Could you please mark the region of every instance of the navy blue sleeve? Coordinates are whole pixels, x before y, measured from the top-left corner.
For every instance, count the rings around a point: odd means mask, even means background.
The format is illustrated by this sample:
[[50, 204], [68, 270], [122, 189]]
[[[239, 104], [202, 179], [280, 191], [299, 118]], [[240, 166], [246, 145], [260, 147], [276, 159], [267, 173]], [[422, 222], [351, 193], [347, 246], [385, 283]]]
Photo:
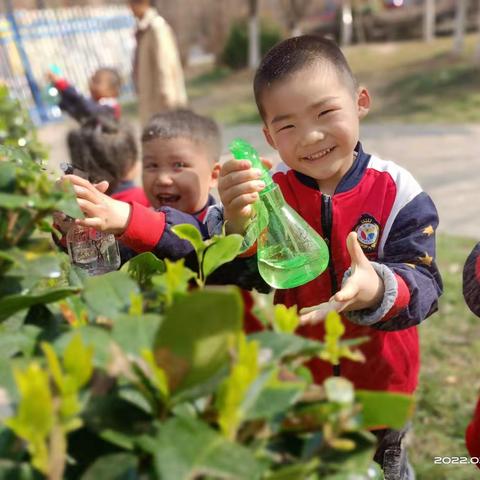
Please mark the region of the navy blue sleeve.
[[109, 114], [114, 115], [114, 111], [109, 105], [101, 105], [91, 99], [86, 97], [80, 93], [72, 86], [69, 86], [60, 91], [61, 100], [59, 104], [60, 109], [67, 113], [76, 120], [80, 122], [89, 117], [96, 116], [100, 114]]
[[[404, 296], [409, 302], [392, 317], [387, 320], [376, 323], [373, 327], [384, 330], [401, 330], [418, 324], [437, 310], [438, 299], [443, 289], [442, 280], [435, 261], [436, 255], [435, 234], [438, 224], [438, 216], [435, 206], [430, 198], [426, 193], [422, 192], [416, 196], [399, 211], [392, 225], [383, 249], [383, 253], [378, 261], [386, 265], [405, 282], [408, 292]], [[404, 287], [399, 284], [399, 295]]]
[[463, 295], [466, 303], [469, 308], [475, 315], [480, 316], [480, 242], [476, 245], [468, 257], [464, 266], [463, 273]]

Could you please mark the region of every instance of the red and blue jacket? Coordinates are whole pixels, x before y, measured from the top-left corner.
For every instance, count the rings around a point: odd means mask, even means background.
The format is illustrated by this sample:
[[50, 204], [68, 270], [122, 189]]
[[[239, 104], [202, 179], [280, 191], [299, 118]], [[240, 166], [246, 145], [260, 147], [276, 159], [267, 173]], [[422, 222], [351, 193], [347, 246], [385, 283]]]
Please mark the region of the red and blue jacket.
[[[332, 370], [332, 365], [319, 359], [312, 360], [310, 366], [315, 379], [319, 384], [333, 373], [340, 374], [353, 382], [356, 388], [412, 393], [417, 386], [419, 366], [419, 345], [416, 325], [436, 311], [438, 298], [442, 291], [442, 281], [435, 263], [435, 233], [438, 223], [437, 211], [431, 199], [406, 170], [392, 162], [385, 161], [364, 152], [358, 143], [354, 164], [341, 180], [332, 196], [321, 193], [314, 179], [293, 170], [278, 171], [272, 177], [280, 187], [285, 199], [325, 240], [329, 246], [330, 258], [327, 270], [315, 280], [297, 288], [275, 291], [275, 302], [290, 306], [297, 305], [298, 309], [326, 302], [340, 289], [351, 262], [346, 246], [346, 238], [351, 231], [356, 231], [363, 251], [384, 279], [386, 293], [381, 305], [376, 309], [346, 313], [344, 317], [346, 330], [345, 338], [369, 337], [368, 341], [359, 347], [366, 359], [364, 363], [342, 360], [339, 369]], [[302, 326], [297, 332], [307, 337], [322, 340], [325, 333], [323, 323]]]
[[[468, 257], [464, 266], [463, 275], [463, 293], [466, 303], [470, 309], [475, 315], [480, 316], [480, 243], [477, 243]], [[468, 426], [465, 434], [466, 444], [471, 457], [480, 457], [480, 400], [479, 400], [472, 420]], [[477, 462], [477, 467], [480, 467]]]

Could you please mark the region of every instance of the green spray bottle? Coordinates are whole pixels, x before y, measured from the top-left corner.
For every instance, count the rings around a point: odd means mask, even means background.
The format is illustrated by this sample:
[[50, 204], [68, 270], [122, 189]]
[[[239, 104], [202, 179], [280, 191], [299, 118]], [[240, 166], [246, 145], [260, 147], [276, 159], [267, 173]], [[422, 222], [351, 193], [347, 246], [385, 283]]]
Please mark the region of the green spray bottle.
[[316, 278], [327, 268], [329, 260], [328, 247], [320, 235], [294, 210], [287, 204], [278, 186], [272, 179], [268, 171], [261, 161], [255, 149], [248, 143], [240, 139], [235, 139], [229, 146], [232, 155], [239, 160], [249, 160], [254, 168], [259, 168], [262, 172], [261, 180], [267, 185], [259, 194], [259, 199], [254, 206], [255, 214], [251, 226], [245, 234], [249, 236], [248, 243], [252, 243], [255, 238], [257, 242], [257, 256], [259, 272], [263, 279], [271, 286], [278, 289], [285, 289], [300, 286]]

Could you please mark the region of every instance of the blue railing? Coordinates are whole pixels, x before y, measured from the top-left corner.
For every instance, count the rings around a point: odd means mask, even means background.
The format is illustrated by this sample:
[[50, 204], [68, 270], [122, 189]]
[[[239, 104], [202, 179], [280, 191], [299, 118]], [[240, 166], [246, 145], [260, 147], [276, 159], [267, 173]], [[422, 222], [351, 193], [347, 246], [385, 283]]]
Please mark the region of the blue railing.
[[45, 77], [45, 73], [49, 65], [54, 64], [58, 66], [66, 78], [81, 91], [88, 93], [88, 79], [99, 66], [115, 67], [120, 73], [124, 83], [121, 98], [125, 100], [132, 97], [131, 67], [134, 44], [134, 19], [126, 6], [103, 6], [101, 7], [82, 7], [36, 10], [15, 10], [12, 14], [0, 15], [0, 80], [7, 84], [13, 96], [17, 98], [29, 109], [33, 120], [37, 123], [42, 123], [58, 118], [60, 110], [47, 101], [45, 93], [48, 87]]

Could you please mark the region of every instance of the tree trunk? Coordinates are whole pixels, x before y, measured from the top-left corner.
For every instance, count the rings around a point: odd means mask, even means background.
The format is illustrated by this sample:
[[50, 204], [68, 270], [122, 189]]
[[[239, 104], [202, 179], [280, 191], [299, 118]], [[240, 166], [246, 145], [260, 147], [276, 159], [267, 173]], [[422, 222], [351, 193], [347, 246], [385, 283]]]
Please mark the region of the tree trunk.
[[477, 44], [475, 52], [475, 56], [474, 58], [477, 63], [480, 63], [480, 0], [477, 0], [478, 4], [477, 21], [477, 29], [478, 27], [477, 33], [478, 37]]
[[259, 0], [249, 0], [249, 20], [248, 24], [249, 32], [249, 40], [248, 61], [248, 65], [250, 69], [255, 69], [258, 67], [260, 60], [260, 50], [259, 27], [259, 20], [258, 16], [259, 4]]
[[341, 45], [343, 46], [350, 45], [352, 41], [352, 19], [353, 21], [351, 0], [342, 0], [341, 23]]
[[467, 0], [457, 0], [457, 5], [455, 23], [455, 29], [453, 46], [452, 53], [457, 56], [461, 54], [464, 46], [464, 42], [466, 22]]
[[430, 42], [434, 40], [435, 34], [435, 0], [424, 0], [423, 30], [423, 37], [425, 42]]

